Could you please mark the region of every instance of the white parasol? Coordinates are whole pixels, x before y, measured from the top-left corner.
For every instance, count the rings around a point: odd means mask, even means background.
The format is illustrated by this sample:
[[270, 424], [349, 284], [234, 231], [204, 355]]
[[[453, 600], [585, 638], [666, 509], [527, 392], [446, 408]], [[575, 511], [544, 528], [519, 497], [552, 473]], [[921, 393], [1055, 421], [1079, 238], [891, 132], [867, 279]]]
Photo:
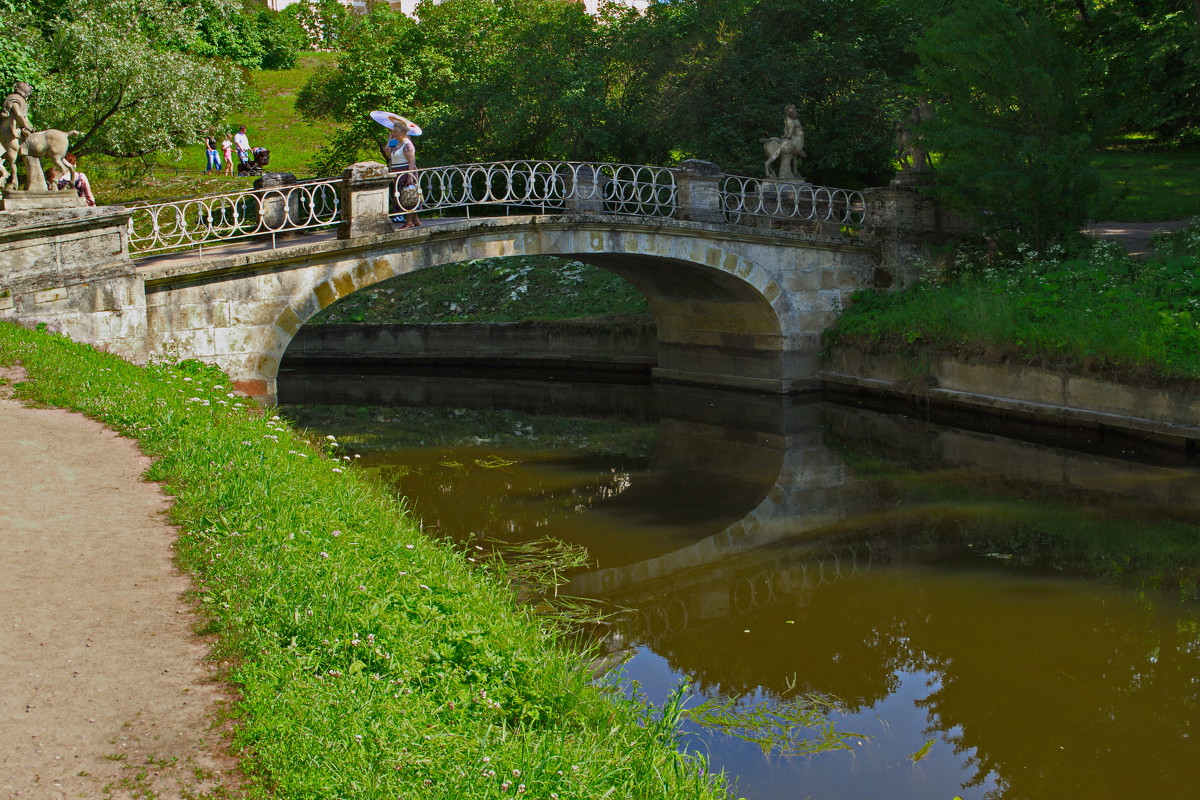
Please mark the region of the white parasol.
[[408, 136], [418, 136], [422, 135], [422, 129], [417, 125], [394, 113], [380, 110], [370, 111], [370, 115], [373, 120], [387, 129], [391, 130], [396, 122], [407, 122], [409, 127], [408, 132]]

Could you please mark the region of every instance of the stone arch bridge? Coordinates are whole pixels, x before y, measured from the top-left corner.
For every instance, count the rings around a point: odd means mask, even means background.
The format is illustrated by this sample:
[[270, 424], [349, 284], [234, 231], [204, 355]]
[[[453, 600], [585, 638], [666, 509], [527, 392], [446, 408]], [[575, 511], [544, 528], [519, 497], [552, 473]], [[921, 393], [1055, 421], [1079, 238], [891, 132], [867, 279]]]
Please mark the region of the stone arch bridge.
[[725, 175], [708, 162], [685, 162], [677, 169], [622, 165], [516, 162], [431, 168], [420, 172], [424, 226], [400, 230], [401, 182], [380, 164], [354, 164], [338, 179], [298, 182], [286, 174], [268, 174], [249, 191], [142, 206], [0, 211], [0, 319], [41, 324], [135, 360], [195, 358], [221, 366], [243, 392], [272, 403], [280, 361], [300, 326], [323, 308], [360, 289], [417, 270], [483, 257], [554, 255], [580, 260], [625, 277], [645, 294], [656, 318], [658, 335], [656, 378], [776, 393], [816, 390], [820, 338], [855, 289], [903, 278], [904, 260], [921, 246], [912, 221], [920, 199], [904, 189], [879, 189], [864, 193]]

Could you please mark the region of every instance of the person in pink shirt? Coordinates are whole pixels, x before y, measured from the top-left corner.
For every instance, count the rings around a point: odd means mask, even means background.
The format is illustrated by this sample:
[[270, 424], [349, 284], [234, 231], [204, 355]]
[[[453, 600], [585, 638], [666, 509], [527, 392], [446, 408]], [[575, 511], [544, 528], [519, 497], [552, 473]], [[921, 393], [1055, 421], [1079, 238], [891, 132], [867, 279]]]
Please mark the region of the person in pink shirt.
[[227, 133], [221, 144], [224, 157], [224, 173], [232, 177], [234, 173], [232, 149], [233, 145]]
[[[74, 186], [79, 196], [84, 198], [89, 206], [95, 206], [96, 202], [92, 193], [88, 177], [84, 173], [77, 171], [77, 158], [75, 154], [69, 153], [62, 157], [71, 167], [75, 174]], [[66, 189], [69, 179], [65, 176], [57, 176], [57, 170], [52, 170], [52, 174], [56, 180], [58, 189]]]

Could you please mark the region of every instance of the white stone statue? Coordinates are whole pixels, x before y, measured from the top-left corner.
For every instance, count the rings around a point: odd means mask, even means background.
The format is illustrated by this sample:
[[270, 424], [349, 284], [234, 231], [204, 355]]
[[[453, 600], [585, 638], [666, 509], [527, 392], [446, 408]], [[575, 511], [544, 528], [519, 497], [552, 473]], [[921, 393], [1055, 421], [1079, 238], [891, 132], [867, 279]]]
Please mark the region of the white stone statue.
[[[24, 137], [33, 134], [32, 126], [28, 118], [28, 106], [27, 99], [32, 92], [32, 86], [24, 82], [18, 82], [0, 107], [0, 147], [4, 150], [3, 160], [0, 164], [0, 188], [18, 188], [16, 163]], [[7, 161], [8, 169], [3, 165]]]
[[[804, 180], [795, 172], [796, 160], [806, 157], [804, 131], [795, 106], [789, 104], [785, 110], [785, 123], [783, 137], [773, 137], [761, 139], [767, 159], [764, 166], [767, 178], [796, 179]], [[772, 164], [777, 161], [777, 172], [773, 172]]]

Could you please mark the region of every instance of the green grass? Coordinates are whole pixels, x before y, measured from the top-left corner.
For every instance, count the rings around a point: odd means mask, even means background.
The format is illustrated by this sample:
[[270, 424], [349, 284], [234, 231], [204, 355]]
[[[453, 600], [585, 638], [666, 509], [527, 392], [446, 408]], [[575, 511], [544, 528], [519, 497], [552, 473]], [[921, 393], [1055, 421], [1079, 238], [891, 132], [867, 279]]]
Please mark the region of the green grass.
[[576, 261], [542, 256], [482, 259], [439, 267], [393, 278], [351, 295], [323, 310], [310, 321], [314, 324], [356, 322], [388, 323], [491, 322], [607, 317], [628, 317], [634, 323], [648, 324], [651, 320], [649, 308], [644, 296], [632, 284], [612, 274]]
[[1147, 260], [1133, 260], [1114, 243], [1099, 242], [1083, 257], [1026, 252], [1020, 259], [976, 264], [961, 259], [954, 274], [936, 275], [902, 292], [859, 292], [827, 336], [827, 342], [870, 349], [917, 353], [927, 350], [1010, 359], [1082, 371], [1098, 371], [1118, 379], [1149, 381], [1178, 378], [1200, 380], [1200, 223], [1195, 223], [1182, 231], [1158, 238], [1159, 257]]
[[426, 537], [397, 500], [365, 476], [328, 441], [313, 442], [234, 395], [224, 374], [199, 362], [138, 367], [59, 336], [0, 323], [0, 364], [22, 363], [30, 377], [15, 387], [25, 400], [81, 411], [134, 439], [154, 461], [148, 475], [175, 497], [171, 518], [180, 528], [177, 561], [193, 580], [196, 601], [208, 619], [202, 631], [217, 634], [215, 658], [230, 665], [227, 676], [239, 694], [235, 745], [245, 757], [254, 797], [319, 798], [576, 798], [720, 798], [727, 791], [699, 760], [676, 752], [677, 715], [657, 712], [594, 683], [581, 654], [564, 645], [561, 636], [518, 606], [500, 575], [470, 562], [449, 544]]
[[1108, 190], [1117, 201], [1104, 215], [1104, 219], [1125, 222], [1155, 222], [1188, 219], [1200, 216], [1200, 150], [1156, 147], [1129, 142], [1120, 146], [1107, 149], [1096, 154], [1093, 161], [1101, 170]]
[[[295, 69], [252, 71], [245, 73], [253, 83], [255, 102], [231, 116], [224, 129], [231, 135], [242, 125], [247, 125], [251, 146], [268, 148], [271, 152], [269, 170], [277, 172], [291, 172], [302, 178], [311, 176], [306, 165], [318, 147], [324, 142], [328, 125], [304, 121], [294, 109], [296, 96], [310, 76], [319, 68], [336, 64], [339, 53], [312, 52], [301, 54]], [[98, 202], [112, 204], [159, 200], [247, 189], [254, 178], [237, 178], [221, 175], [205, 176], [204, 145], [200, 143], [183, 148], [177, 160], [161, 158], [145, 172], [145, 165], [128, 161], [120, 162], [100, 157], [86, 158], [80, 166], [89, 174]]]

